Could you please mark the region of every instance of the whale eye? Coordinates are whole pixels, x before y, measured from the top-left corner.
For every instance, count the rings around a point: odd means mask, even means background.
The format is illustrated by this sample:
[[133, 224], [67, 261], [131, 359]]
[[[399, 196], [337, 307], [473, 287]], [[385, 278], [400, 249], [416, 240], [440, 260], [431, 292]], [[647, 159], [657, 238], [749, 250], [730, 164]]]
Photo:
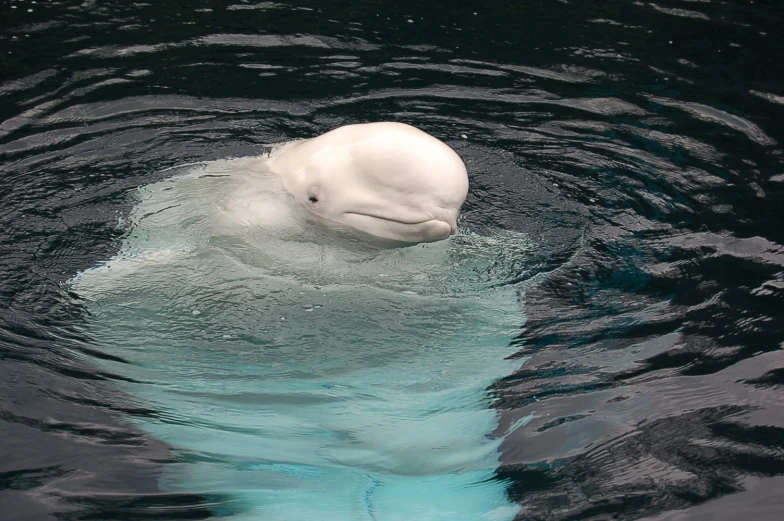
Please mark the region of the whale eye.
[[312, 203], [317, 203], [319, 200], [317, 196], [313, 195], [312, 195], [307, 199]]

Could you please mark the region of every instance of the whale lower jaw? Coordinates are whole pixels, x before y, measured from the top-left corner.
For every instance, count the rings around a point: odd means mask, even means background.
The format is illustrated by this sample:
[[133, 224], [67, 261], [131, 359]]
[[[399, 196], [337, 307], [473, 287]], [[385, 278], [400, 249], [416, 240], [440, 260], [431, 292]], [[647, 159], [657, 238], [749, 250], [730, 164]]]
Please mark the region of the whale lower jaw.
[[437, 219], [429, 219], [418, 222], [405, 222], [368, 214], [348, 212], [341, 216], [340, 222], [366, 235], [382, 240], [409, 243], [433, 242], [445, 239], [456, 232], [456, 227], [445, 221]]

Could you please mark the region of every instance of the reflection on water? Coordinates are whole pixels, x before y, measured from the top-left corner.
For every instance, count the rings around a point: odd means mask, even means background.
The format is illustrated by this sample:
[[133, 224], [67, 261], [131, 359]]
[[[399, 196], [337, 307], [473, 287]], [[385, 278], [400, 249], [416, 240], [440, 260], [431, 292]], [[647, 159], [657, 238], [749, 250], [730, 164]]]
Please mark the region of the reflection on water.
[[[416, 125], [449, 143], [466, 160], [472, 184], [461, 224], [485, 237], [497, 230], [526, 234], [536, 246], [513, 268], [527, 277], [542, 274], [542, 282], [528, 291], [511, 346], [517, 361], [491, 387], [500, 435], [527, 417], [531, 421], [504, 438], [495, 477], [526, 519], [673, 518], [679, 514], [780, 516], [774, 493], [783, 470], [781, 400], [784, 278], [780, 200], [784, 178], [781, 145], [781, 6], [773, 2], [611, 2], [467, 3], [443, 8], [427, 3], [356, 3], [198, 2], [194, 4], [10, 0], [2, 5], [0, 104], [0, 354], [0, 444], [0, 507], [20, 519], [204, 518], [222, 510], [228, 498], [199, 489], [167, 490], [158, 483], [178, 463], [165, 444], [127, 422], [150, 423], [162, 412], [127, 395], [127, 374], [108, 367], [121, 362], [84, 339], [85, 309], [71, 303], [64, 280], [116, 254], [123, 238], [115, 224], [130, 213], [130, 195], [138, 186], [160, 180], [169, 166], [258, 154], [264, 144], [312, 136], [341, 124], [392, 119]], [[430, 363], [445, 368], [448, 355]]]

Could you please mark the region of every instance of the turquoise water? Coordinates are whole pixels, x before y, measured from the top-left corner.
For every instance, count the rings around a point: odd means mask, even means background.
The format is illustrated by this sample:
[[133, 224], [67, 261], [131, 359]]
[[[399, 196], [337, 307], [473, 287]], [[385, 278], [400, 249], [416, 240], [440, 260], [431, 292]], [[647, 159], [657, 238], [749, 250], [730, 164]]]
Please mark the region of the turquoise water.
[[[187, 166], [172, 178], [143, 188], [124, 226], [124, 243], [117, 257], [78, 275], [71, 284], [90, 316], [85, 331], [97, 350], [123, 361], [101, 363], [103, 369], [129, 380], [121, 386], [144, 407], [156, 410], [155, 418], [135, 422], [138, 427], [173, 447], [177, 464], [168, 466], [160, 482], [163, 490], [196, 492], [224, 497], [215, 513], [240, 519], [290, 520], [512, 520], [519, 508], [507, 500], [505, 483], [494, 478], [503, 434], [491, 436], [499, 424], [487, 386], [522, 366], [510, 343], [522, 324], [526, 283], [503, 279], [516, 273], [510, 263], [536, 247], [526, 235], [503, 232], [483, 236], [464, 230], [450, 241], [387, 249], [310, 222], [258, 157]], [[278, 217], [267, 223], [252, 220], [258, 214]]]

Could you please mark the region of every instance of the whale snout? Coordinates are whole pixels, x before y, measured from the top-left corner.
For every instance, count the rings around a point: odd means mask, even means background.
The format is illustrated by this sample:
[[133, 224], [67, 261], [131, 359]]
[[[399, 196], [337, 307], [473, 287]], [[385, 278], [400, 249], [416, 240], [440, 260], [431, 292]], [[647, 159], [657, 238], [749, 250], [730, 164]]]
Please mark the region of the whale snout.
[[431, 220], [415, 225], [414, 236], [415, 234], [416, 239], [409, 242], [432, 242], [445, 239], [452, 235], [456, 232], [456, 226], [454, 227], [445, 221], [435, 220]]

